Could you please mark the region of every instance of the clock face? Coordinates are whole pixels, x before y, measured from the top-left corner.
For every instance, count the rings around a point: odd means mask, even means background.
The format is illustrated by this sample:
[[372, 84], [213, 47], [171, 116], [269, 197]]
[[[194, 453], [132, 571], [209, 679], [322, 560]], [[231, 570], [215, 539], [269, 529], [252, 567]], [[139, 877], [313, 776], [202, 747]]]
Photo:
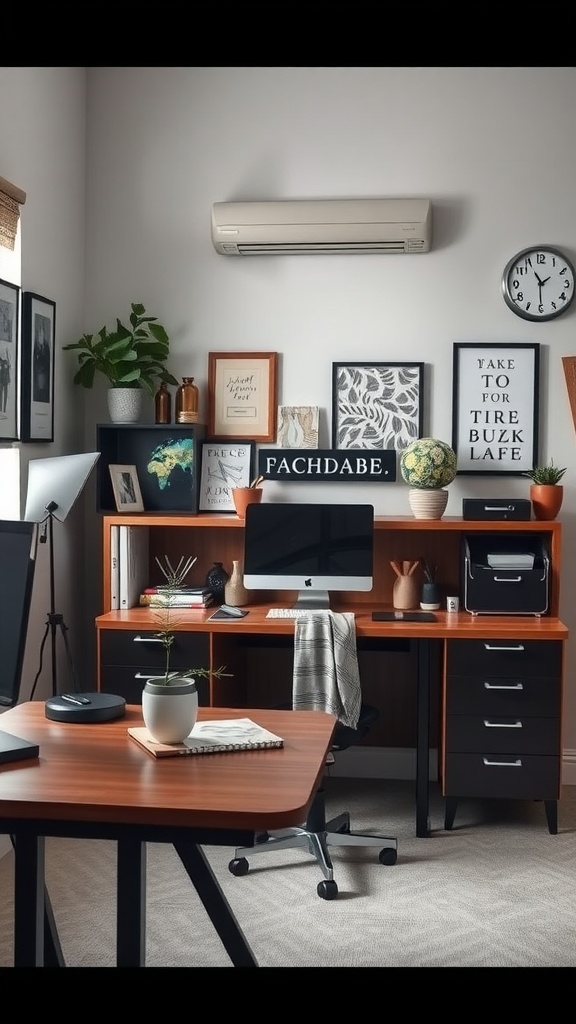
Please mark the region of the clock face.
[[558, 317], [568, 309], [574, 297], [575, 277], [573, 266], [563, 253], [550, 246], [528, 247], [517, 254], [508, 262], [502, 277], [502, 289], [505, 301], [511, 310], [519, 316], [529, 321], [546, 321]]

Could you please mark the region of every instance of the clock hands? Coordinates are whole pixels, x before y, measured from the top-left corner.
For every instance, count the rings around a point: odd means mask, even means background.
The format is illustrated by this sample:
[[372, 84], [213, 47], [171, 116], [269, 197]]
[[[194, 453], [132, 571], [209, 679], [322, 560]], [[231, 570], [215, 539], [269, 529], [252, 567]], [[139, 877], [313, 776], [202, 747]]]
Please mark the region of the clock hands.
[[542, 289], [545, 284], [550, 280], [550, 275], [546, 278], [542, 280], [534, 269], [534, 273], [538, 283], [539, 297], [539, 306], [542, 307]]

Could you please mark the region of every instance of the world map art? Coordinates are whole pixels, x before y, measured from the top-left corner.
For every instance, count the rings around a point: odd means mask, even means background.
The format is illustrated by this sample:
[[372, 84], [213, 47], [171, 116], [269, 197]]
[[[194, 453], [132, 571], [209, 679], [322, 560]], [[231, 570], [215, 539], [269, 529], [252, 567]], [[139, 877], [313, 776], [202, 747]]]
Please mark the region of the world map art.
[[194, 470], [195, 441], [191, 438], [181, 438], [179, 439], [171, 439], [166, 442], [155, 447], [147, 465], [147, 472], [155, 477], [160, 490], [164, 491], [175, 483], [175, 475], [179, 477], [177, 470], [192, 475]]

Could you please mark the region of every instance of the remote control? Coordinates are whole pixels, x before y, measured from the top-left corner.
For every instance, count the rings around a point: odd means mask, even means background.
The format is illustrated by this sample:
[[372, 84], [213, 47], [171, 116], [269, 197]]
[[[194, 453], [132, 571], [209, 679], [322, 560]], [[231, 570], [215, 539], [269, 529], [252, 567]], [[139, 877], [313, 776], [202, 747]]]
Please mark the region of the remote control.
[[241, 610], [240, 608], [224, 604], [220, 605], [220, 611], [224, 612], [224, 613], [233, 617], [243, 617], [246, 613]]
[[89, 698], [79, 695], [66, 694], [62, 694], [61, 699], [80, 706], [90, 704], [91, 702]]

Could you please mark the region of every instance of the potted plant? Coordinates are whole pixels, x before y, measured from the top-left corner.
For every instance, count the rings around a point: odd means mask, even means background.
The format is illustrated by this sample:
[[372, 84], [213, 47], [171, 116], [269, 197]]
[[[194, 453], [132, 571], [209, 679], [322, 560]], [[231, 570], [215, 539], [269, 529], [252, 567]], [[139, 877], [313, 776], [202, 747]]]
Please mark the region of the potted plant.
[[158, 322], [158, 318], [148, 315], [142, 303], [132, 303], [128, 326], [117, 319], [115, 330], [110, 330], [104, 325], [97, 334], [84, 334], [78, 341], [65, 345], [62, 349], [77, 352], [79, 365], [73, 382], [87, 389], [92, 389], [96, 372], [101, 374], [109, 381], [108, 402], [112, 422], [136, 422], [140, 414], [143, 390], [153, 396], [158, 380], [174, 385], [178, 384], [177, 380], [165, 367], [169, 352], [169, 337], [165, 328]]
[[400, 457], [400, 469], [403, 480], [410, 485], [409, 502], [415, 518], [428, 519], [441, 519], [448, 501], [448, 491], [444, 488], [455, 479], [457, 468], [457, 457], [453, 449], [444, 441], [429, 437], [417, 439], [402, 450]]
[[560, 483], [568, 467], [561, 468], [554, 465], [553, 458], [547, 465], [535, 467], [523, 474], [532, 481], [530, 488], [530, 496], [535, 517], [539, 520], [550, 520], [555, 519], [562, 505], [563, 497], [563, 487]]
[[245, 518], [247, 505], [254, 503], [258, 503], [261, 501], [263, 492], [261, 485], [264, 480], [263, 476], [259, 475], [250, 482], [249, 486], [232, 488], [232, 496], [237, 515], [241, 518]]
[[[165, 650], [164, 674], [146, 679], [142, 695], [142, 709], [144, 722], [151, 736], [160, 743], [179, 743], [188, 736], [196, 722], [198, 707], [198, 694], [194, 677], [209, 677], [210, 673], [206, 668], [171, 669], [171, 653], [175, 637], [174, 630], [178, 623], [173, 617], [173, 599], [196, 561], [196, 557], [181, 558], [174, 568], [166, 555], [163, 563], [156, 557], [157, 563], [166, 580], [166, 603], [161, 609], [152, 611], [153, 620], [158, 627], [156, 634]], [[217, 678], [232, 675], [225, 671], [225, 666], [211, 672]]]

